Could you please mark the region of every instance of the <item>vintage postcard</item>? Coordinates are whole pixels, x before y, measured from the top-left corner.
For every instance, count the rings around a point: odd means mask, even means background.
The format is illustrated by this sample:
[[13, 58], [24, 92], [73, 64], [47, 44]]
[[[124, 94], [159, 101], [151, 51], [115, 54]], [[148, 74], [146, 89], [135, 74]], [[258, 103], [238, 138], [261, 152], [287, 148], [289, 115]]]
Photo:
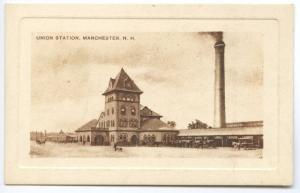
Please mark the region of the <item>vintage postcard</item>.
[[173, 5], [133, 6], [19, 5], [7, 5], [6, 10], [7, 17], [6, 50], [6, 184], [73, 184], [166, 185], [292, 185], [292, 127], [292, 76], [293, 8], [287, 5], [275, 6], [193, 6]]

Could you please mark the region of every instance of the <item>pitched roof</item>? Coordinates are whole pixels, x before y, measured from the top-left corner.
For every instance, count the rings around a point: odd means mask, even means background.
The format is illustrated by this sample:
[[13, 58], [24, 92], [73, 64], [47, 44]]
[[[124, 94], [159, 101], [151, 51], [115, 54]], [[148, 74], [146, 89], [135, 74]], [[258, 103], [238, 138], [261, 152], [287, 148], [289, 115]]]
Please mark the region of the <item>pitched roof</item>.
[[125, 91], [139, 93], [141, 94], [142, 92], [137, 86], [134, 82], [125, 71], [123, 68], [122, 68], [118, 75], [117, 75], [115, 79], [110, 78], [108, 89], [107, 87], [106, 91], [102, 94], [105, 95], [113, 91]]
[[85, 124], [76, 130], [75, 132], [83, 131], [87, 131], [91, 130], [92, 127], [96, 127], [98, 121], [95, 119], [94, 119], [90, 121]]
[[77, 135], [74, 133], [66, 133], [66, 136], [72, 137], [76, 137]]
[[159, 119], [149, 119], [141, 123], [141, 130], [177, 130], [173, 127], [168, 126], [168, 124], [164, 122]]
[[52, 133], [48, 133], [47, 132], [46, 137], [56, 137], [60, 134], [59, 133], [55, 133], [51, 132]]
[[142, 116], [147, 117], [145, 116], [150, 117], [162, 117], [161, 115], [155, 112], [146, 106], [143, 106], [140, 111], [140, 116]]

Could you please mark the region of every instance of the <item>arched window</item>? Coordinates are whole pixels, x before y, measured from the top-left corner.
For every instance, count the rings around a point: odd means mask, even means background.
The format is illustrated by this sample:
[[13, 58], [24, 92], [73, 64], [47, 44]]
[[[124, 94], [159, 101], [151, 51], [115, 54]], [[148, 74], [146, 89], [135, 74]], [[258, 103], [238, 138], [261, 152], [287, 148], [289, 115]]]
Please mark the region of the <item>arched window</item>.
[[82, 136], [80, 136], [80, 142], [82, 142]]
[[128, 126], [128, 122], [127, 119], [124, 119], [124, 127], [127, 127]]
[[136, 115], [136, 109], [133, 107], [131, 107], [131, 115]]
[[111, 111], [113, 115], [114, 113], [114, 108], [112, 106], [112, 110]]
[[136, 119], [130, 119], [129, 122], [129, 127], [137, 127], [138, 120]]
[[87, 138], [87, 142], [90, 142], [90, 138], [88, 134]]
[[121, 108], [121, 113], [122, 115], [126, 115], [126, 109], [123, 105]]
[[127, 134], [125, 133], [121, 133], [119, 136], [119, 140], [123, 142], [127, 141]]
[[[126, 118], [121, 119], [123, 118], [119, 119], [118, 122], [118, 126], [123, 127], [127, 127], [128, 126], [128, 122]], [[116, 124], [114, 122], [113, 120], [113, 124]]]

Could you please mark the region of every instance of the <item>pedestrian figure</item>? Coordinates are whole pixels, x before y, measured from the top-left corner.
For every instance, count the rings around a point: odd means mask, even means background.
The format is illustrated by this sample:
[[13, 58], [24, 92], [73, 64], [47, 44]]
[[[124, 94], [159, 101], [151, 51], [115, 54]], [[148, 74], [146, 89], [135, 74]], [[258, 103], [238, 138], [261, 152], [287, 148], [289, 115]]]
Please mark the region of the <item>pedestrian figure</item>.
[[117, 143], [114, 143], [114, 150], [117, 151]]

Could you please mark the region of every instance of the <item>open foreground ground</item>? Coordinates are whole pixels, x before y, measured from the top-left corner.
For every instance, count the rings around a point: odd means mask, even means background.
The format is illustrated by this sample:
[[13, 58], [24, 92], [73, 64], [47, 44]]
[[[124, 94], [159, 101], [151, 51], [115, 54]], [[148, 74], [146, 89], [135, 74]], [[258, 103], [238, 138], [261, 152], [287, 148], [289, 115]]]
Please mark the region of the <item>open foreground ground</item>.
[[223, 147], [215, 148], [203, 149], [189, 148], [167, 147], [122, 147], [123, 151], [121, 152], [115, 152], [112, 146], [93, 146], [76, 144], [76, 143], [63, 144], [47, 142], [46, 144], [39, 145], [35, 142], [31, 140], [30, 155], [33, 157], [150, 157], [154, 158], [160, 157], [177, 158], [181, 157], [190, 158], [205, 158], [209, 157], [214, 158], [262, 158], [262, 149], [248, 150], [240, 149], [242, 150], [235, 150], [232, 148], [221, 148]]

